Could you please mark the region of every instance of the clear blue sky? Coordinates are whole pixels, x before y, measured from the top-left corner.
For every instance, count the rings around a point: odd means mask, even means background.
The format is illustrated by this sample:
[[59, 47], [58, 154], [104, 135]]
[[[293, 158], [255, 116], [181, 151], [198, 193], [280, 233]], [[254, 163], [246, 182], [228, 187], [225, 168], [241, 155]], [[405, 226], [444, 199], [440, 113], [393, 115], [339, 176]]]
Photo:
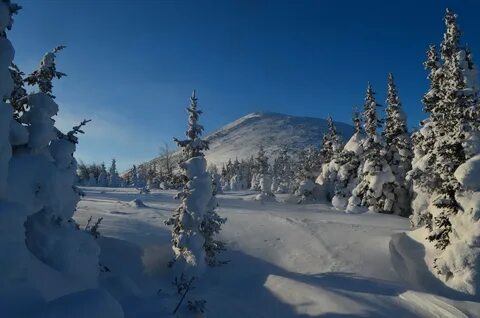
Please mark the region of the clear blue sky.
[[428, 0], [404, 1], [212, 1], [17, 0], [23, 7], [9, 36], [16, 49], [16, 63], [27, 73], [34, 69], [43, 53], [60, 44], [68, 46], [57, 58], [58, 69], [69, 76], [54, 83], [54, 93], [60, 106], [58, 125], [64, 129], [85, 118], [94, 120], [87, 128], [87, 135], [81, 137], [76, 157], [87, 162], [108, 162], [115, 156], [121, 169], [155, 156], [163, 141], [171, 142], [173, 136], [182, 137], [186, 126], [185, 107], [192, 89], [197, 88], [200, 106], [205, 112], [201, 119], [208, 132], [252, 111], [271, 111], [303, 116], [324, 117], [331, 113], [335, 120], [349, 122], [352, 106], [362, 104], [367, 81], [371, 81], [380, 102], [384, 104], [387, 72], [394, 72], [410, 126], [414, 127], [422, 117], [420, 99], [428, 85], [422, 65], [429, 43], [440, 43], [444, 29], [442, 18], [447, 6], [458, 12], [463, 38], [472, 48], [476, 62], [480, 64], [480, 1], [473, 0], [453, 1]]

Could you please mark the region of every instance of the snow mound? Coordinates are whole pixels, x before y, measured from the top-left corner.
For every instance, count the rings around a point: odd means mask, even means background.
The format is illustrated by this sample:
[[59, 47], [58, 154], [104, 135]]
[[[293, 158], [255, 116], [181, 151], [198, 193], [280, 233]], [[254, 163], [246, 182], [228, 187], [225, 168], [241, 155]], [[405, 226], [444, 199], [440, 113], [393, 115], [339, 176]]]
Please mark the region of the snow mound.
[[467, 190], [476, 191], [480, 191], [480, 155], [476, 155], [468, 160], [457, 168], [455, 172], [455, 177], [462, 186]]
[[276, 200], [274, 195], [267, 193], [263, 192], [259, 194], [255, 197], [256, 202], [257, 201], [264, 202], [275, 202]]
[[141, 199], [137, 198], [133, 200], [129, 202], [128, 201], [128, 205], [135, 208], [144, 208], [148, 207], [148, 206], [144, 204], [144, 203]]
[[[43, 313], [39, 314], [39, 317], [46, 318], [62, 318], [66, 317], [75, 318], [83, 318], [87, 317], [92, 318], [101, 318], [105, 317], [114, 318], [123, 318], [124, 316], [123, 311], [119, 303], [111, 296], [107, 292], [97, 289], [90, 289], [67, 295], [54, 300], [48, 304], [47, 310]], [[72, 307], [77, 310], [72, 311]]]

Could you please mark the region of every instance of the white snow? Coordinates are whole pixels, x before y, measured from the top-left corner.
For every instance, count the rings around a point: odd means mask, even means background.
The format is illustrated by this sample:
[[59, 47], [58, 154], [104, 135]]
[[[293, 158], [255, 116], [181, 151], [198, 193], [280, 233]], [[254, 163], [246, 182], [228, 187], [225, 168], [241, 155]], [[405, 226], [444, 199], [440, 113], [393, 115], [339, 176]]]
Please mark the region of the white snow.
[[[345, 214], [323, 204], [302, 205], [276, 202], [258, 202], [252, 199], [257, 194], [250, 191], [237, 191], [217, 196], [220, 205], [219, 214], [228, 218], [220, 237], [227, 242], [228, 251], [221, 255], [231, 262], [220, 267], [208, 268], [194, 290], [187, 295], [187, 299], [206, 299], [208, 317], [335, 317], [346, 316], [393, 317], [476, 317], [480, 311], [480, 303], [471, 297], [449, 289], [429, 272], [424, 260], [434, 256], [435, 250], [427, 246], [426, 254], [422, 243], [425, 233], [413, 232], [412, 237], [404, 233], [410, 229], [408, 219], [392, 215], [369, 213], [357, 215]], [[104, 218], [100, 228], [101, 263], [110, 268], [111, 272], [100, 274], [100, 284], [121, 304], [126, 317], [155, 317], [168, 316], [177, 301], [172, 301], [171, 270], [167, 268], [167, 262], [172, 259], [170, 229], [163, 223], [179, 204], [173, 198], [175, 191], [154, 190], [143, 199], [148, 207], [141, 209], [132, 208], [128, 203], [137, 196], [135, 189], [83, 188], [87, 196], [81, 200], [74, 218], [83, 226], [90, 216]], [[288, 196], [277, 195], [281, 202]]]
[[476, 191], [480, 191], [480, 155], [476, 155], [468, 160], [463, 164], [459, 166], [455, 172], [455, 177], [462, 186], [467, 190]]

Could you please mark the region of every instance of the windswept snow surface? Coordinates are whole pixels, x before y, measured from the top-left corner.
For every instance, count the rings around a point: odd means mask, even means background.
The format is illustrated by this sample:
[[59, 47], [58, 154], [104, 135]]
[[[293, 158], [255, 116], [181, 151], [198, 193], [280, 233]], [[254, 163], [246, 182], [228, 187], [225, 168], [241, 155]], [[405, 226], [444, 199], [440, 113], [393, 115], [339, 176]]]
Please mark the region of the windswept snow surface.
[[[404, 234], [409, 228], [408, 219], [390, 215], [367, 213], [356, 215], [346, 214], [321, 204], [300, 205], [282, 202], [261, 202], [254, 200], [256, 193], [245, 191], [218, 195], [220, 215], [229, 218], [222, 231], [222, 237], [228, 244], [228, 251], [219, 256], [231, 262], [223, 266], [209, 269], [196, 284], [196, 288], [186, 296], [186, 300], [206, 299], [208, 317], [373, 317], [480, 317], [480, 305], [477, 299], [451, 291], [432, 276], [426, 267], [424, 257], [432, 257], [418, 242], [422, 233]], [[86, 196], [79, 204], [74, 218], [83, 226], [90, 216], [103, 218], [100, 228], [101, 264], [111, 270], [101, 274], [101, 283], [122, 305], [126, 317], [163, 317], [174, 309], [178, 297], [164, 297], [174, 295], [171, 270], [166, 267], [173, 256], [170, 246], [170, 229], [163, 223], [180, 203], [173, 199], [174, 191], [153, 191], [149, 194], [139, 195], [135, 189], [85, 188]], [[142, 208], [132, 207], [130, 201], [140, 198], [147, 206]], [[287, 196], [277, 195], [277, 201], [287, 201]]]

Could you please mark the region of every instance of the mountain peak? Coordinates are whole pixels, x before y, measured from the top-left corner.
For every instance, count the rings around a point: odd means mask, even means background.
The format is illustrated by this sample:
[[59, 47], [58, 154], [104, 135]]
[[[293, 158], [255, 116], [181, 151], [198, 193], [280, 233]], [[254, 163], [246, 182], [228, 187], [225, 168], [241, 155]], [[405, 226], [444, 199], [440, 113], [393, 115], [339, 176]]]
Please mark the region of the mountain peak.
[[[264, 147], [267, 154], [271, 156], [276, 154], [281, 148], [286, 147], [294, 152], [302, 149], [308, 146], [320, 146], [323, 136], [327, 129], [327, 122], [325, 119], [309, 117], [301, 117], [272, 112], [252, 112], [228, 124], [206, 137], [210, 144], [210, 150], [205, 153], [208, 161], [215, 164], [220, 165], [226, 162], [230, 159], [245, 159], [256, 153], [260, 144]], [[350, 137], [354, 130], [352, 126], [341, 122], [336, 122], [338, 131], [345, 139]]]

